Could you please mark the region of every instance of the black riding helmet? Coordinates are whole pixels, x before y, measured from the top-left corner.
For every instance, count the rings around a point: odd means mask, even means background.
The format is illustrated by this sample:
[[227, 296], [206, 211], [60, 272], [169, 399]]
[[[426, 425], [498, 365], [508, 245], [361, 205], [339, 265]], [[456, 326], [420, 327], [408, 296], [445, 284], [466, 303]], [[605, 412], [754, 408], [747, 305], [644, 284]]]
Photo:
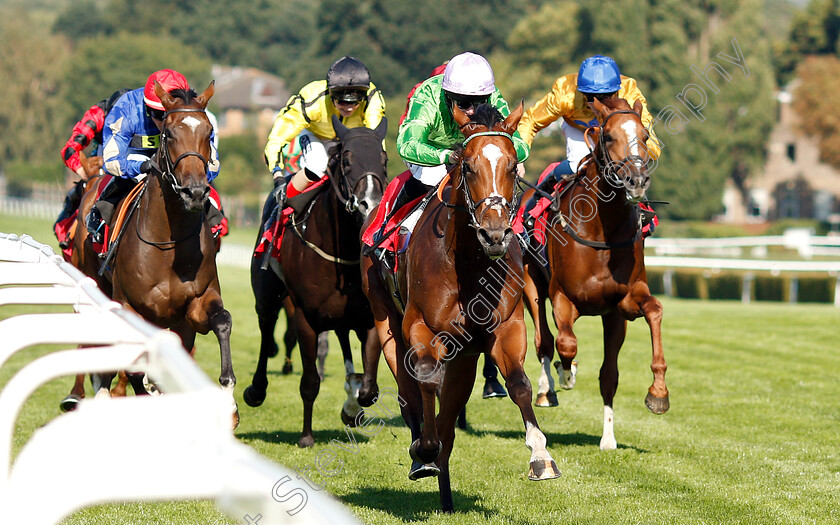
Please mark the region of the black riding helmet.
[[367, 68], [362, 62], [355, 58], [348, 56], [344, 56], [336, 61], [329, 69], [326, 77], [328, 89], [331, 97], [339, 101], [352, 102], [359, 102], [365, 98], [370, 85], [370, 74]]

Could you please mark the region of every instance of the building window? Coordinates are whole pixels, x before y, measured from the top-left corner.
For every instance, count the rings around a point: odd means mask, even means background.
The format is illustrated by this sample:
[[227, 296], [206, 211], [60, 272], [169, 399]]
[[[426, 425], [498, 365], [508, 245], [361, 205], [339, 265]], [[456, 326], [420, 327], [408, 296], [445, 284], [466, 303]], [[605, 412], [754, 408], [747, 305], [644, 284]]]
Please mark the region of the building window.
[[795, 143], [789, 143], [786, 147], [786, 154], [790, 161], [792, 162], [796, 162], [796, 147]]

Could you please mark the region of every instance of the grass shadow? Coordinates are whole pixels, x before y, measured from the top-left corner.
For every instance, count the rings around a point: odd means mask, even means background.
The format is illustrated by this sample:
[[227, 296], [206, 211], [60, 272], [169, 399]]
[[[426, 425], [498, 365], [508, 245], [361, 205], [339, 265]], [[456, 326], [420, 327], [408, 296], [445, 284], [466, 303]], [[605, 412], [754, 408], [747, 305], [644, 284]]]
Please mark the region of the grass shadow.
[[[430, 479], [432, 490], [414, 491], [407, 491], [376, 486], [356, 487], [354, 491], [339, 497], [342, 501], [358, 507], [364, 507], [386, 513], [405, 522], [415, 523], [427, 521], [435, 515], [435, 511], [439, 512], [440, 502], [436, 479]], [[455, 512], [452, 516], [451, 522], [458, 523], [457, 515], [461, 513], [478, 513], [488, 519], [492, 518], [495, 514], [481, 505], [477, 497], [456, 490], [452, 490]]]
[[[600, 446], [601, 437], [595, 435], [577, 432], [575, 433], [544, 432], [549, 446]], [[524, 431], [512, 430], [475, 430], [468, 423], [467, 428], [464, 432], [476, 437], [481, 437], [487, 435], [492, 435], [504, 439], [525, 440], [525, 435]], [[622, 449], [633, 450], [639, 453], [647, 453], [650, 451], [631, 445], [627, 445], [618, 443], [618, 449]]]

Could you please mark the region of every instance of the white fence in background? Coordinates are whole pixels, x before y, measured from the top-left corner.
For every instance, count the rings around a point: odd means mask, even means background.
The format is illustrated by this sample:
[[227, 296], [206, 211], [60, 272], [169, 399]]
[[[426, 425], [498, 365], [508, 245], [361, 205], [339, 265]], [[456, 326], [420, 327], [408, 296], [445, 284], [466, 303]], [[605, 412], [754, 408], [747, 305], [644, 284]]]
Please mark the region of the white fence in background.
[[[210, 499], [240, 523], [278, 524], [329, 523], [358, 523], [341, 505], [320, 493], [299, 489], [278, 496], [275, 486], [295, 479], [298, 475], [265, 459], [233, 437], [230, 398], [204, 374], [183, 349], [177, 336], [152, 326], [104, 296], [92, 281], [53, 253], [51, 248], [28, 238], [0, 233], [0, 306], [15, 304], [72, 306], [73, 312], [19, 315], [0, 321], [0, 367], [19, 350], [35, 345], [66, 345], [69, 349], [54, 351], [24, 366], [0, 389], [0, 524], [54, 524], [78, 509], [101, 503], [134, 501]], [[26, 400], [39, 386], [57, 377], [109, 370], [145, 371], [166, 394], [157, 397], [145, 396], [83, 401], [75, 411], [61, 415], [36, 431], [11, 465], [12, 446], [16, 419]], [[115, 482], [93, 467], [97, 465], [132, 464], [131, 472]], [[93, 347], [78, 350], [79, 343]]]

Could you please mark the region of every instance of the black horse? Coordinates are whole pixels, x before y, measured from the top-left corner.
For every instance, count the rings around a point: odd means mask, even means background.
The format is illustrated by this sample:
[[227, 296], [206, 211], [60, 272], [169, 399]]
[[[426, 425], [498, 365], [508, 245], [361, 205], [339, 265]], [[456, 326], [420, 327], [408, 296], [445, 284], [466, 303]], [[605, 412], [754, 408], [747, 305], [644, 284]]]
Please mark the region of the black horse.
[[277, 352], [274, 330], [284, 297], [290, 296], [294, 307], [294, 325], [301, 352], [302, 372], [300, 392], [304, 405], [304, 421], [299, 447], [314, 445], [311, 426], [313, 404], [321, 386], [316, 365], [317, 340], [320, 333], [333, 330], [341, 343], [347, 377], [348, 398], [341, 411], [342, 422], [355, 426], [357, 416], [362, 410], [358, 403], [359, 391], [369, 395], [370, 385], [362, 385], [362, 375], [355, 373], [349, 341], [349, 331], [355, 332], [365, 349], [364, 356], [378, 353], [379, 345], [368, 300], [362, 291], [360, 269], [360, 233], [363, 222], [381, 199], [385, 185], [387, 157], [382, 147], [388, 122], [385, 118], [375, 130], [362, 127], [348, 129], [334, 116], [332, 122], [340, 143], [330, 151], [329, 189], [321, 192], [301, 213], [293, 216], [285, 227], [278, 260], [272, 257], [268, 268], [263, 270], [260, 256], [252, 259], [251, 274], [261, 335], [260, 358], [251, 384], [244, 392], [244, 399], [249, 406], [258, 407], [266, 397], [267, 380], [266, 371], [268, 358]]

